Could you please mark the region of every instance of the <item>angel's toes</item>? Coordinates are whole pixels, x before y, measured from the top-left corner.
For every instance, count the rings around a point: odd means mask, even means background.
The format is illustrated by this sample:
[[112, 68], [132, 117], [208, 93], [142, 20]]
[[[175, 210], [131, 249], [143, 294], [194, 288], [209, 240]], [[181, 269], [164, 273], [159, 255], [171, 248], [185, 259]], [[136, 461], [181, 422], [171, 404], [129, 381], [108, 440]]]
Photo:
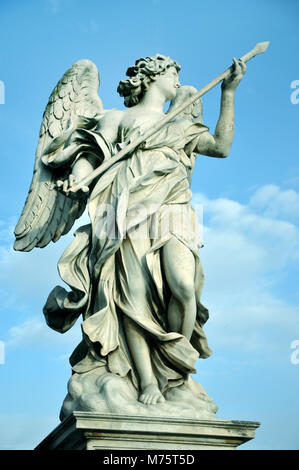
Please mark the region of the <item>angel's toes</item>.
[[156, 384], [151, 384], [144, 388], [144, 389], [142, 394], [140, 395], [139, 400], [141, 402], [148, 405], [158, 403], [166, 401], [165, 400], [159, 389], [158, 385]]
[[151, 396], [148, 402], [148, 404], [151, 404], [155, 405], [155, 404], [164, 402], [165, 400], [161, 393], [159, 393], [161, 392], [157, 393]]
[[139, 400], [141, 403], [146, 404], [147, 404], [148, 398], [149, 398], [148, 395], [144, 394], [142, 394], [141, 396], [140, 394]]
[[161, 393], [160, 396], [158, 398], [157, 403], [161, 403], [165, 402], [165, 399]]
[[162, 395], [160, 394], [156, 394], [158, 395], [155, 395], [152, 397], [151, 398], [150, 404], [154, 404], [154, 405], [160, 402], [161, 402], [161, 398], [163, 399]]

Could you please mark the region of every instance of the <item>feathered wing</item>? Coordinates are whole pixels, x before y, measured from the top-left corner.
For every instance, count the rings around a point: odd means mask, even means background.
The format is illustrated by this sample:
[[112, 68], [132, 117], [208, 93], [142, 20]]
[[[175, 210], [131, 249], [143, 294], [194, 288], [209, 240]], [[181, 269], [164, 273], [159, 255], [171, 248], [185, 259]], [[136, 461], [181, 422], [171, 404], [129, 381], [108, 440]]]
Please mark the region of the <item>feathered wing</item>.
[[[203, 113], [202, 101], [200, 97], [198, 99], [180, 113], [180, 116], [184, 117], [191, 120], [195, 123], [202, 123]], [[175, 97], [171, 102], [167, 114], [173, 111], [179, 106], [186, 101], [193, 95], [197, 92], [196, 88], [186, 85], [179, 88]]]
[[80, 199], [76, 200], [68, 197], [56, 188], [55, 184], [58, 179], [66, 179], [70, 172], [70, 168], [65, 168], [54, 170], [47, 167], [42, 161], [43, 152], [50, 143], [68, 130], [76, 120], [77, 117], [94, 118], [104, 113], [102, 102], [98, 95], [99, 81], [99, 75], [96, 65], [88, 60], [80, 60], [71, 66], [66, 72], [53, 90], [43, 115], [43, 120], [41, 126], [39, 140], [36, 152], [33, 177], [26, 201], [18, 223], [15, 229], [15, 239], [14, 249], [20, 251], [29, 251], [36, 247], [44, 247], [51, 241], [56, 241], [70, 230], [76, 219], [82, 215], [86, 205], [86, 200]]

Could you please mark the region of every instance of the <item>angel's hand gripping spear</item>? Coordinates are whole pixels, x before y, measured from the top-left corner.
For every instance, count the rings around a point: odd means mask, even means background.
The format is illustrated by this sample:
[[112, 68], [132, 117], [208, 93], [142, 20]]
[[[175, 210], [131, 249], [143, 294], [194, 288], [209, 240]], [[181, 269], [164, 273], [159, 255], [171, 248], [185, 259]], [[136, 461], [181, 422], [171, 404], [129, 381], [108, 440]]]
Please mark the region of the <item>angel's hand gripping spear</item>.
[[[122, 159], [127, 155], [132, 152], [142, 143], [162, 128], [167, 123], [171, 121], [185, 109], [218, 84], [229, 77], [233, 68], [230, 67], [219, 75], [173, 111], [166, 114], [164, 118], [160, 120], [153, 126], [145, 132], [140, 135], [134, 142], [128, 142], [121, 151], [116, 154], [110, 159], [92, 172], [76, 184], [73, 184], [65, 193], [75, 193], [82, 189], [87, 187], [94, 179], [102, 174], [114, 164]], [[257, 55], [266, 51], [270, 42], [258, 42], [253, 49], [240, 58], [239, 61], [245, 63]], [[237, 61], [234, 58], [235, 65]]]

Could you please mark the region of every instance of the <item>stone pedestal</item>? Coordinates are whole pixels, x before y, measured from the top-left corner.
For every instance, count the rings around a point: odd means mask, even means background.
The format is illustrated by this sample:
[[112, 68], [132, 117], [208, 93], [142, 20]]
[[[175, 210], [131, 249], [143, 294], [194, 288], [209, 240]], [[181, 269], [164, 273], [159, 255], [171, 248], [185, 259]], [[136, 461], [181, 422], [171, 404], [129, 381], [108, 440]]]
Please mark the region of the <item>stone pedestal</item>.
[[36, 450], [149, 450], [198, 450], [202, 449], [213, 450], [232, 450], [255, 437], [255, 429], [259, 427], [259, 423], [255, 422], [222, 420], [218, 419], [209, 420], [165, 418], [157, 417], [142, 417], [128, 415], [104, 414], [97, 414], [89, 412], [75, 411], [59, 425], [37, 446]]

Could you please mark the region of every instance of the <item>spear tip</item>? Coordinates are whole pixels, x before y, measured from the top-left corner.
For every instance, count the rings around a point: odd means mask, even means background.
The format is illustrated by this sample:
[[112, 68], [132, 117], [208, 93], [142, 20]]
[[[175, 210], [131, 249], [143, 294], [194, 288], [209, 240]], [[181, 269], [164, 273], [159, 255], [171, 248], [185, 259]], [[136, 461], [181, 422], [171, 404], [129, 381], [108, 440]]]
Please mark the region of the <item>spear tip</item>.
[[262, 53], [266, 51], [270, 43], [270, 41], [263, 41], [265, 42], [261, 42], [257, 44], [256, 45], [255, 47], [258, 51], [258, 53]]

